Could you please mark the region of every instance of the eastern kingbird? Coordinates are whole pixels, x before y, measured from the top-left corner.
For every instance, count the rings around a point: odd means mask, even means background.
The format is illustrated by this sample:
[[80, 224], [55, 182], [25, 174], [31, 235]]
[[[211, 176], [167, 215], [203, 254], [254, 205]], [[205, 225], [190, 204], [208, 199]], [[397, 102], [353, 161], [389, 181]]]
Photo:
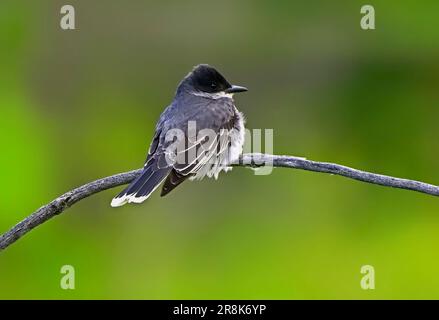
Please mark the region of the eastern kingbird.
[[234, 105], [233, 93], [248, 91], [245, 87], [232, 85], [214, 68], [204, 63], [195, 67], [179, 84], [174, 99], [161, 115], [156, 125], [154, 137], [150, 146], [142, 174], [112, 200], [111, 206], [115, 207], [130, 203], [142, 203], [164, 181], [161, 196], [166, 195], [185, 180], [201, 179], [205, 176], [218, 178], [218, 172], [231, 170], [230, 163], [237, 160], [242, 151], [245, 131], [244, 126], [244, 118]]

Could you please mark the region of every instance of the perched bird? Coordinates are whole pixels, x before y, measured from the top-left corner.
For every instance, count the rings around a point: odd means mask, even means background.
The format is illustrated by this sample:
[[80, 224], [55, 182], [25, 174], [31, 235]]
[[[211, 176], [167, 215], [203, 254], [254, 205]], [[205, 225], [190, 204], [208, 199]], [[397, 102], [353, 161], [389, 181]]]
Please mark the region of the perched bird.
[[231, 85], [214, 67], [204, 64], [200, 64], [193, 69], [179, 84], [173, 101], [164, 111], [157, 122], [153, 139], [150, 146], [142, 174], [112, 200], [111, 206], [115, 207], [130, 203], [142, 203], [164, 181], [161, 196], [166, 195], [185, 180], [201, 179], [205, 176], [217, 178], [219, 173], [231, 169], [229, 164], [238, 159], [244, 143], [244, 118], [234, 105], [233, 93], [248, 91], [245, 87]]

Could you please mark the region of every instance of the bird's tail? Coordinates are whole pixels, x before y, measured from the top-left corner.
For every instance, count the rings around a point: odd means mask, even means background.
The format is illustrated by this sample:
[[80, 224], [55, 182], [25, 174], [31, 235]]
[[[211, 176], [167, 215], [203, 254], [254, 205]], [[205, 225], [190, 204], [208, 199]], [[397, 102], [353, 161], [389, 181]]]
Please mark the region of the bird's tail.
[[169, 173], [171, 168], [167, 167], [158, 169], [155, 165], [150, 163], [149, 165], [145, 167], [141, 175], [137, 178], [125, 189], [114, 198], [111, 203], [111, 207], [118, 207], [123, 205], [127, 203], [140, 203], [147, 199], [150, 195], [161, 183], [165, 179]]

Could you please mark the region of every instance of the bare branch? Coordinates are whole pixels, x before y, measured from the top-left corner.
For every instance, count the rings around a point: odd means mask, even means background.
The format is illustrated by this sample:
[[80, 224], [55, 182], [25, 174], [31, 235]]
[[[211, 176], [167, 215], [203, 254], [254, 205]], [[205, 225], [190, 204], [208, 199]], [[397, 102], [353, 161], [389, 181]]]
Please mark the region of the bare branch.
[[[413, 180], [404, 179], [372, 173], [351, 168], [337, 164], [331, 163], [313, 161], [291, 156], [283, 156], [263, 154], [245, 154], [235, 166], [261, 167], [265, 164], [271, 164], [275, 167], [291, 168], [337, 175], [369, 183], [385, 186], [410, 190], [437, 196], [439, 196], [439, 186], [437, 186]], [[48, 204], [42, 207], [20, 222], [4, 234], [0, 236], [0, 251], [6, 248], [34, 228], [57, 215], [77, 202], [94, 194], [111, 188], [130, 183], [143, 171], [139, 169], [103, 178], [89, 183], [65, 193]]]

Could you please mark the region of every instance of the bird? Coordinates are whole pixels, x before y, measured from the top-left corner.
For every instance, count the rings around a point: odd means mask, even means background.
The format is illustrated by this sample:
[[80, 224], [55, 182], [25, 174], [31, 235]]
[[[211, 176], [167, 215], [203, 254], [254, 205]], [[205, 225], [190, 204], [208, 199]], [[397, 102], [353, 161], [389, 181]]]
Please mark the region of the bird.
[[199, 180], [205, 177], [217, 179], [220, 172], [231, 170], [231, 164], [237, 160], [242, 152], [245, 138], [245, 117], [235, 106], [233, 94], [248, 91], [246, 87], [230, 84], [220, 72], [208, 64], [199, 64], [188, 73], [178, 85], [172, 102], [167, 106], [158, 119], [142, 172], [130, 185], [111, 200], [111, 207], [117, 207], [130, 203], [143, 203], [164, 181], [160, 196], [166, 195], [187, 179], [192, 180]]

